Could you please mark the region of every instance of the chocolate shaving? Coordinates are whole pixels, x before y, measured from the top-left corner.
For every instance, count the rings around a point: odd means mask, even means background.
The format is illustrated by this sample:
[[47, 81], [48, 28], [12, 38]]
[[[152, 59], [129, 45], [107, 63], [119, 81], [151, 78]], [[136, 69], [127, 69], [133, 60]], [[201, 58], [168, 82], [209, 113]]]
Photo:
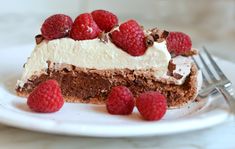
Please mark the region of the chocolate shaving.
[[106, 33], [104, 31], [102, 32], [98, 35], [98, 37], [100, 40], [101, 41], [104, 43], [107, 43], [108, 42], [108, 38]]
[[173, 72], [176, 68], [176, 64], [173, 63], [173, 60], [170, 60], [168, 66], [168, 75], [172, 76], [173, 74]]
[[161, 30], [157, 28], [154, 28], [150, 30], [151, 34], [150, 34], [154, 39], [154, 41], [161, 42], [165, 40], [166, 40], [166, 39], [169, 34], [169, 32], [164, 30]]
[[176, 64], [173, 63], [173, 60], [170, 60], [168, 66], [168, 70], [167, 74], [170, 76], [172, 76], [176, 79], [181, 79], [183, 76], [181, 74], [172, 72], [176, 69]]
[[153, 46], [154, 42], [154, 38], [151, 36], [149, 35], [145, 37], [145, 43], [147, 47], [149, 47]]
[[155, 39], [153, 40], [156, 41], [160, 38], [158, 34], [154, 32], [152, 34], [151, 32], [151, 36]]
[[181, 79], [183, 76], [181, 74], [177, 73], [173, 73], [173, 77], [177, 79]]
[[168, 37], [169, 33], [168, 31], [164, 30], [161, 37], [162, 38], [166, 39]]
[[35, 36], [35, 40], [37, 45], [41, 43], [44, 39], [44, 37], [40, 34]]

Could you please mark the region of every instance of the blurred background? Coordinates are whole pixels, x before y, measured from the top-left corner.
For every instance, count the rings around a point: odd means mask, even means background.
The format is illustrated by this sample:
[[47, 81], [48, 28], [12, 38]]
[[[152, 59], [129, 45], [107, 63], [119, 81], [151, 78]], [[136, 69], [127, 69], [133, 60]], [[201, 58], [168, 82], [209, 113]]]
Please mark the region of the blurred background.
[[224, 54], [230, 52], [235, 52], [235, 0], [196, 0], [198, 1], [190, 0], [39, 0], [10, 0], [1, 2], [0, 9], [0, 49], [6, 49], [6, 48], [29, 44], [34, 45], [34, 36], [39, 33], [41, 24], [49, 16], [56, 13], [64, 13], [70, 15], [73, 19], [81, 13], [91, 11], [97, 9], [104, 9], [114, 12], [120, 19], [121, 22], [131, 18], [138, 20], [142, 25], [146, 26], [145, 28], [157, 27], [172, 31], [181, 31], [190, 35], [192, 39], [194, 47], [199, 48], [203, 45], [207, 46], [213, 54], [222, 58], [235, 62], [234, 54]]

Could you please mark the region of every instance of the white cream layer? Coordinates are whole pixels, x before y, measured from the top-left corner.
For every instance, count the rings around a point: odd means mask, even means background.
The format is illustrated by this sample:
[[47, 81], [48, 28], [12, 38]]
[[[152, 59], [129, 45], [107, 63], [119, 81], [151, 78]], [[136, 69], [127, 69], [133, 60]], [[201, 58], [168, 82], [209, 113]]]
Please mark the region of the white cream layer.
[[172, 76], [170, 76], [166, 74], [165, 74], [161, 77], [159, 79], [168, 81], [169, 82], [174, 82], [174, 84], [179, 85], [183, 84], [185, 81], [185, 80], [187, 77], [191, 72], [192, 63], [193, 63], [192, 59], [190, 57], [178, 56], [173, 58], [172, 57], [173, 62], [176, 66], [175, 71], [174, 69], [173, 73], [176, 73], [182, 76], [182, 78], [178, 79]]
[[153, 46], [147, 49], [144, 55], [136, 57], [130, 55], [114, 45], [112, 42], [104, 43], [98, 39], [78, 41], [68, 38], [63, 38], [50, 41], [43, 40], [43, 42], [36, 46], [25, 66], [22, 78], [18, 81], [17, 85], [22, 87], [29, 78], [34, 75], [40, 75], [41, 71], [47, 69], [48, 66], [47, 61], [50, 61], [56, 63], [60, 63], [71, 64], [83, 68], [92, 68], [100, 70], [109, 69], [126, 69], [124, 68], [139, 70], [148, 69], [152, 69], [156, 70], [155, 75], [156, 77], [160, 77], [166, 74], [167, 70], [168, 64], [171, 58], [166, 46], [166, 42], [164, 41], [160, 43], [155, 42]]

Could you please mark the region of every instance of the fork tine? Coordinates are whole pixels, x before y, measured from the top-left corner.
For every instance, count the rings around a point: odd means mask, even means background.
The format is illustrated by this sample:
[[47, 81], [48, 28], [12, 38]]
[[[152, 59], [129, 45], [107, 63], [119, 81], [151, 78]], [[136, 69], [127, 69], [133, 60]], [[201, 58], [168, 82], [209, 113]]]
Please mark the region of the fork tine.
[[199, 55], [199, 57], [205, 68], [210, 77], [210, 79], [214, 82], [218, 81], [217, 80], [212, 72], [206, 63], [204, 59], [201, 54], [202, 53], [197, 54]]
[[218, 73], [219, 77], [221, 77], [221, 79], [227, 79], [227, 78], [218, 66], [214, 60], [211, 56], [211, 53], [210, 55], [208, 51], [203, 45], [203, 51], [204, 51], [211, 62], [217, 73]]
[[[204, 74], [205, 73], [202, 73], [203, 81], [205, 84], [206, 87], [207, 85], [208, 87], [209, 83], [207, 79]], [[193, 56], [192, 58], [198, 69], [201, 69], [199, 65], [195, 58]], [[203, 70], [201, 70], [201, 71], [202, 71]]]

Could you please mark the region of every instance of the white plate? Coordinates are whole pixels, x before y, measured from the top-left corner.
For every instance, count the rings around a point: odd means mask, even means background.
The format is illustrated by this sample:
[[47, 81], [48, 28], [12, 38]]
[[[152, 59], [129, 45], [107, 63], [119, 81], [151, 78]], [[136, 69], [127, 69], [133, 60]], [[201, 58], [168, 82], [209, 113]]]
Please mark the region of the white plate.
[[[64, 106], [59, 112], [51, 114], [40, 114], [31, 112], [26, 105], [26, 99], [16, 96], [14, 90], [16, 81], [20, 76], [22, 71], [22, 67], [34, 46], [24, 46], [22, 47], [17, 47], [9, 49], [0, 50], [0, 108], [0, 122], [7, 125], [30, 130], [56, 134], [103, 137], [120, 137], [141, 136], [164, 135], [195, 130], [210, 127], [221, 123], [229, 119], [229, 115], [228, 110], [224, 100], [220, 97], [201, 100], [197, 103], [193, 103], [181, 109], [168, 110], [162, 121], [149, 122], [142, 120], [135, 108], [133, 115], [127, 116], [114, 116], [107, 113], [105, 107], [101, 105], [75, 104], [67, 103]], [[227, 73], [228, 72], [235, 71], [235, 66], [231, 63], [223, 61], [219, 61], [221, 65]], [[235, 75], [235, 72], [230, 73]]]

